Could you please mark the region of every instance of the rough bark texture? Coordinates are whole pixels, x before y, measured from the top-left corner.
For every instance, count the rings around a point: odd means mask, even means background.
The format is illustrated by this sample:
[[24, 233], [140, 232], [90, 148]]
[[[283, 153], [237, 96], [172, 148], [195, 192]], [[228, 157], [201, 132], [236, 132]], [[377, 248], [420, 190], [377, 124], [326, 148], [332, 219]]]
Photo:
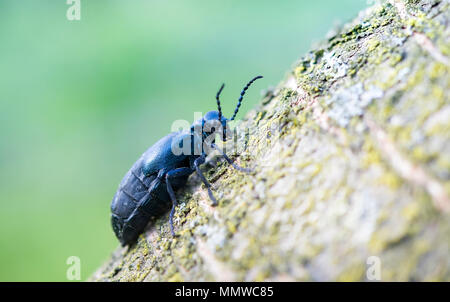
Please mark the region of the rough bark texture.
[[204, 168], [220, 204], [212, 208], [205, 188], [195, 175], [191, 176], [187, 187], [177, 193], [178, 200], [183, 201], [176, 211], [175, 226], [179, 237], [170, 237], [167, 215], [151, 224], [134, 247], [117, 249], [109, 261], [92, 276], [91, 281], [114, 281], [293, 280], [333, 280], [344, 281], [367, 280], [366, 270], [373, 264], [371, 256], [376, 256], [381, 260], [381, 280], [450, 280], [450, 219], [450, 104], [449, 100], [450, 10], [448, 1], [411, 1], [392, 1], [369, 8], [300, 60], [277, 88], [267, 93], [259, 104], [238, 127], [249, 131], [238, 139], [245, 143], [248, 149], [235, 160], [242, 165], [256, 167], [255, 172], [247, 175], [237, 172], [220, 160], [215, 169]]

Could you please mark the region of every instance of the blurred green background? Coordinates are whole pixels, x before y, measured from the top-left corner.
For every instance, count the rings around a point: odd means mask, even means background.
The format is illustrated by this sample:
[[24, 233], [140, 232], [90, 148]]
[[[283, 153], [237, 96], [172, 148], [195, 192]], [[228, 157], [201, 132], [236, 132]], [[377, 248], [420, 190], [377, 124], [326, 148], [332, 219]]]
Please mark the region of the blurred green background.
[[253, 76], [261, 74], [266, 78], [257, 81], [244, 100], [240, 118], [256, 103], [263, 88], [276, 85], [293, 63], [309, 49], [312, 41], [321, 39], [336, 22], [349, 20], [367, 5], [365, 0], [259, 1], [145, 1], [81, 0], [81, 21], [66, 20], [67, 1], [2, 0], [0, 4], [0, 245], [0, 281], [66, 281], [67, 257], [78, 256], [81, 260], [81, 276], [83, 281], [107, 259], [118, 244], [110, 227], [109, 206], [119, 182], [128, 169], [143, 152], [158, 139], [170, 132], [171, 123], [178, 118], [193, 121], [193, 111], [205, 112], [216, 108], [214, 96], [221, 83], [227, 83], [222, 96], [224, 111], [229, 115], [233, 110], [242, 86]]

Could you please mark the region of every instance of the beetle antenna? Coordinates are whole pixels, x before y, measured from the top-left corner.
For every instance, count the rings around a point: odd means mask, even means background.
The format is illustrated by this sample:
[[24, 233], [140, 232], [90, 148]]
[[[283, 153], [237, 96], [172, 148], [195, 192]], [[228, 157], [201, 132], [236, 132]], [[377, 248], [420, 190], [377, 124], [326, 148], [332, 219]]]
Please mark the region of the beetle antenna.
[[218, 115], [218, 120], [221, 121], [222, 116], [222, 112], [220, 102], [219, 96], [223, 89], [225, 84], [222, 84], [222, 85], [216, 95], [217, 104], [218, 108], [219, 116]]
[[258, 79], [263, 78], [263, 76], [257, 76], [247, 83], [247, 84], [243, 89], [240, 94], [238, 101], [238, 103], [236, 107], [233, 115], [231, 119], [229, 120], [234, 120], [238, 112], [241, 105], [242, 100], [244, 95], [246, 91], [254, 81]]

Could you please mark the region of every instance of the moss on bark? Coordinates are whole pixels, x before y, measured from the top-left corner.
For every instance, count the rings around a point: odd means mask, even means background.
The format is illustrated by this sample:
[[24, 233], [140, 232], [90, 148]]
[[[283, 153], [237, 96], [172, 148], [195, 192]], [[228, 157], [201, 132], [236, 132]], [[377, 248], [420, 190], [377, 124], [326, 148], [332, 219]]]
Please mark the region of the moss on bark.
[[176, 194], [182, 204], [176, 209], [175, 226], [179, 236], [171, 238], [166, 215], [155, 221], [131, 248], [118, 248], [104, 266], [92, 276], [90, 280], [102, 281], [303, 280], [332, 280], [347, 281], [366, 280], [369, 256], [376, 256], [381, 260], [381, 280], [450, 280], [449, 240], [450, 236], [450, 106], [448, 92], [450, 87], [449, 66], [450, 9], [448, 1], [402, 1], [398, 0], [376, 5], [360, 13], [356, 19], [298, 61], [277, 88], [268, 92], [259, 105], [247, 115], [238, 128], [245, 129], [239, 139], [247, 148], [236, 160], [240, 165], [256, 167], [254, 173], [246, 175], [236, 172], [219, 160], [215, 169], [204, 168], [220, 204], [212, 208], [206, 191], [195, 174], [190, 177], [186, 188]]

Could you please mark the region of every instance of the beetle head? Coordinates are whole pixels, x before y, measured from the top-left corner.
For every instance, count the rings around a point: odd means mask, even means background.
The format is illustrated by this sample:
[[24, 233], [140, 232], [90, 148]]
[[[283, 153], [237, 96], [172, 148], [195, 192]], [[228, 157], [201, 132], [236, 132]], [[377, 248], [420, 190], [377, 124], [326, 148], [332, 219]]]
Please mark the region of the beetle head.
[[221, 136], [223, 141], [225, 141], [230, 137], [226, 137], [231, 133], [227, 126], [227, 122], [234, 120], [238, 112], [242, 102], [244, 94], [253, 82], [258, 79], [262, 78], [262, 76], [258, 76], [249, 81], [246, 85], [241, 92], [239, 97], [238, 102], [233, 115], [230, 119], [225, 118], [222, 114], [221, 106], [220, 101], [220, 95], [224, 87], [223, 83], [216, 95], [216, 99], [217, 103], [218, 111], [211, 111], [205, 114], [201, 121], [202, 125], [203, 133], [209, 135], [217, 131], [217, 127], [222, 128], [222, 134]]
[[[222, 140], [225, 141], [230, 138], [231, 132], [228, 125], [228, 122], [234, 120], [238, 112], [242, 102], [244, 94], [253, 82], [258, 79], [262, 78], [262, 76], [258, 76], [249, 81], [246, 85], [241, 92], [233, 115], [230, 119], [228, 119], [222, 115], [222, 112], [220, 100], [220, 95], [224, 87], [223, 83], [216, 95], [217, 106], [218, 110], [216, 111], [210, 111], [205, 114], [202, 118], [194, 122], [191, 127], [191, 132], [201, 132], [201, 136], [204, 140], [207, 136], [208, 137], [213, 134], [219, 134]], [[214, 138], [213, 140], [210, 142], [214, 142]]]
[[191, 127], [191, 131], [201, 131], [201, 135], [204, 139], [214, 134], [219, 134], [224, 141], [227, 139], [227, 123], [228, 119], [223, 116], [221, 116], [219, 121], [219, 111], [209, 111], [200, 119], [194, 122]]

